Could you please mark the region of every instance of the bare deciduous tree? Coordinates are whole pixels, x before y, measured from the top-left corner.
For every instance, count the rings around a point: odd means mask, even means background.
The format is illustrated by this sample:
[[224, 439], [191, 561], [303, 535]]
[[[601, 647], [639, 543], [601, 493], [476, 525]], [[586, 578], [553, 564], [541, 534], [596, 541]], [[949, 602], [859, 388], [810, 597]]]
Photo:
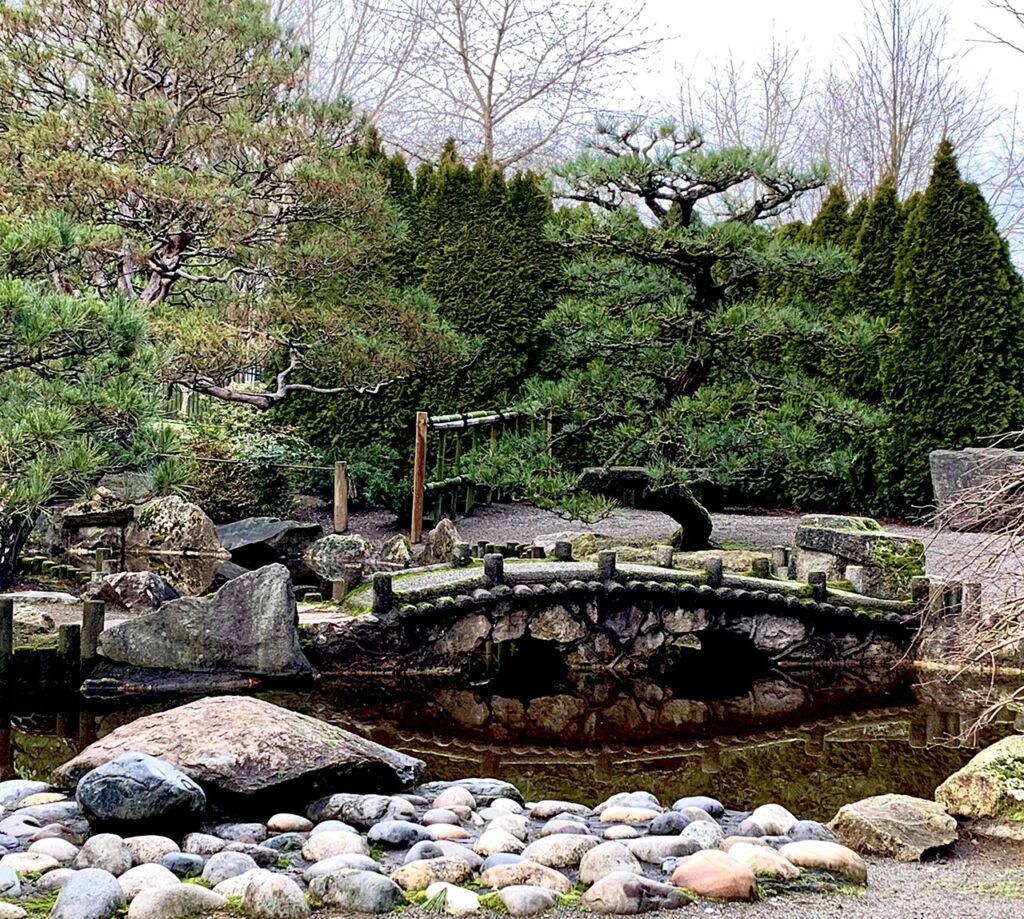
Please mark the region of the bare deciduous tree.
[[640, 24], [643, 8], [626, 8], [609, 0], [384, 0], [278, 0], [277, 16], [293, 25], [311, 50], [310, 81], [320, 95], [346, 95], [374, 119], [385, 138], [421, 159], [434, 158], [444, 138], [452, 136], [468, 154], [482, 153], [500, 166], [524, 165], [544, 158], [582, 127], [590, 128], [610, 79], [621, 75], [615, 64], [640, 57], [657, 44]]

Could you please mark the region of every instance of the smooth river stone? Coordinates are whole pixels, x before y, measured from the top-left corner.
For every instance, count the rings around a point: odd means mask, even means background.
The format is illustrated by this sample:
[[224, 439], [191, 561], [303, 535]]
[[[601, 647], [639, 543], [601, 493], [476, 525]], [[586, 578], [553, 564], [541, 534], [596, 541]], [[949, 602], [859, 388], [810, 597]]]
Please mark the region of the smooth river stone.
[[475, 809], [477, 805], [476, 800], [471, 792], [464, 787], [456, 786], [450, 786], [435, 797], [432, 803], [432, 807], [436, 809], [443, 809], [453, 805]]
[[174, 886], [181, 883], [180, 879], [174, 875], [171, 871], [159, 864], [146, 863], [133, 867], [120, 876], [117, 880], [126, 898], [129, 902], [146, 889]]
[[796, 817], [785, 808], [777, 804], [766, 804], [755, 809], [750, 816], [751, 820], [761, 827], [765, 836], [782, 836], [787, 835], [790, 829], [798, 822]]
[[527, 841], [530, 824], [529, 819], [522, 815], [504, 814], [490, 821], [487, 826], [487, 830], [500, 830], [510, 834], [523, 841]]
[[716, 799], [706, 796], [691, 796], [678, 799], [672, 806], [672, 809], [679, 811], [692, 807], [700, 808], [705, 811], [711, 816], [715, 818], [723, 816], [725, 812], [724, 806]]
[[635, 827], [617, 824], [607, 827], [602, 834], [605, 839], [610, 840], [626, 840], [638, 838], [641, 834]]
[[552, 868], [577, 868], [586, 852], [602, 843], [597, 836], [570, 834], [555, 834], [538, 839], [526, 847], [522, 853], [524, 858]]
[[468, 864], [461, 859], [453, 857], [443, 857], [434, 859], [420, 860], [404, 865], [391, 873], [390, 878], [406, 890], [417, 890], [424, 889], [434, 883], [441, 882], [460, 884], [469, 879], [473, 873]]
[[61, 865], [57, 860], [50, 856], [38, 853], [12, 853], [0, 858], [0, 867], [8, 867], [20, 875], [36, 873], [43, 873], [57, 868]]
[[306, 833], [313, 830], [314, 824], [303, 816], [287, 813], [280, 813], [271, 817], [266, 824], [268, 830], [274, 833]]
[[542, 887], [563, 893], [571, 889], [572, 885], [567, 877], [554, 869], [528, 860], [512, 864], [504, 864], [491, 867], [481, 875], [481, 882], [487, 887], [498, 889], [514, 885], [522, 885]]
[[512, 885], [499, 890], [499, 897], [511, 916], [531, 916], [551, 908], [557, 903], [559, 896], [555, 891], [545, 888], [526, 885]]
[[302, 856], [307, 862], [318, 862], [335, 856], [352, 854], [369, 855], [370, 849], [366, 838], [356, 834], [342, 831], [329, 831], [311, 836], [301, 850]]
[[303, 891], [292, 878], [282, 874], [264, 871], [252, 880], [242, 896], [241, 913], [253, 919], [305, 919], [311, 914], [311, 907]]
[[687, 856], [699, 850], [699, 845], [695, 840], [678, 837], [642, 837], [627, 841], [627, 847], [631, 853], [642, 862], [659, 865], [667, 858]]
[[583, 904], [597, 912], [618, 915], [633, 915], [650, 911], [676, 909], [693, 902], [691, 897], [675, 887], [629, 872], [623, 871], [606, 875], [595, 883], [582, 897]]
[[779, 854], [799, 868], [819, 869], [842, 875], [858, 883], [867, 883], [867, 866], [859, 854], [841, 844], [810, 840], [789, 843], [779, 850]]
[[546, 820], [564, 813], [574, 814], [585, 816], [592, 812], [590, 808], [578, 803], [558, 800], [544, 800], [533, 805], [529, 812], [532, 819], [539, 820]]
[[473, 847], [474, 852], [484, 857], [499, 853], [520, 854], [526, 846], [523, 841], [509, 833], [498, 829], [489, 829], [484, 832], [476, 842]]
[[149, 863], [160, 864], [166, 854], [180, 851], [179, 847], [174, 841], [167, 837], [155, 835], [128, 836], [124, 841], [132, 857], [133, 866]]
[[599, 818], [601, 822], [606, 823], [637, 825], [651, 822], [660, 815], [661, 811], [638, 807], [613, 806], [605, 809], [601, 812]]
[[429, 900], [443, 891], [445, 895], [445, 901], [444, 912], [448, 915], [461, 916], [479, 911], [480, 904], [478, 895], [470, 890], [443, 881], [434, 883], [427, 887], [425, 893]]
[[799, 876], [800, 870], [776, 851], [766, 845], [759, 845], [748, 842], [740, 842], [729, 849], [728, 854], [747, 867], [757, 876], [765, 875], [786, 880], [793, 880]]
[[60, 838], [45, 838], [32, 843], [28, 848], [28, 852], [46, 855], [56, 859], [60, 862], [70, 862], [77, 856], [79, 849], [68, 841]]
[[460, 826], [460, 818], [453, 811], [442, 808], [431, 808], [424, 813], [422, 819], [423, 826], [429, 826], [437, 824], [448, 824], [456, 826]]
[[672, 873], [672, 884], [686, 888], [701, 896], [720, 899], [750, 901], [757, 897], [757, 880], [750, 868], [728, 854], [717, 850], [704, 850], [681, 860]]
[[308, 883], [317, 877], [330, 874], [337, 871], [348, 870], [369, 871], [377, 873], [383, 873], [383, 867], [368, 855], [353, 854], [335, 856], [325, 859], [314, 864], [304, 871], [303, 878]]
[[655, 796], [649, 792], [639, 791], [635, 792], [623, 792], [614, 794], [595, 808], [595, 813], [601, 814], [605, 810], [611, 807], [618, 807], [653, 810], [660, 813], [663, 809]]
[[434, 840], [460, 840], [469, 839], [470, 835], [468, 831], [461, 827], [447, 824], [435, 824], [426, 828], [430, 836]]
[[624, 871], [642, 875], [643, 869], [638, 859], [621, 843], [612, 841], [597, 845], [584, 854], [579, 864], [579, 881], [585, 885], [592, 885], [606, 875]]
[[394, 908], [407, 903], [401, 887], [388, 877], [368, 871], [339, 871], [315, 878], [310, 885], [310, 893], [327, 905], [336, 907], [346, 912], [379, 914], [391, 912]]
[[553, 818], [542, 826], [538, 833], [538, 837], [544, 837], [559, 834], [592, 835], [590, 829], [585, 822], [579, 822], [574, 820]]
[[132, 902], [128, 911], [128, 919], [178, 919], [189, 916], [206, 915], [222, 910], [228, 906], [228, 900], [213, 891], [194, 884], [180, 884], [175, 887], [164, 887], [148, 889], [139, 894]]
[[419, 824], [404, 820], [386, 820], [375, 824], [368, 830], [367, 839], [370, 844], [377, 844], [392, 848], [406, 848], [418, 842], [433, 838], [427, 828]]

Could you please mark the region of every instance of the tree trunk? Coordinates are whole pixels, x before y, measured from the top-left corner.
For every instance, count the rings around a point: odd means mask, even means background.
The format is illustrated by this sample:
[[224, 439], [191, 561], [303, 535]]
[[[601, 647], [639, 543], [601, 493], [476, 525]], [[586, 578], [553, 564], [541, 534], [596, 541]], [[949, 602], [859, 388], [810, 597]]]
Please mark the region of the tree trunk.
[[34, 523], [34, 518], [19, 514], [14, 516], [0, 526], [0, 590], [5, 589], [13, 583], [17, 571], [18, 561], [25, 543], [32, 530]]

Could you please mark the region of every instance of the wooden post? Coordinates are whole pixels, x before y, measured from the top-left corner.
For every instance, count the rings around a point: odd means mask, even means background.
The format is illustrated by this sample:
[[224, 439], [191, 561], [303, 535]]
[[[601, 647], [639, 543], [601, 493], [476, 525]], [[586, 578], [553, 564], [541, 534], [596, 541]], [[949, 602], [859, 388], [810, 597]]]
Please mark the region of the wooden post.
[[14, 600], [0, 598], [0, 683], [5, 683], [10, 677], [12, 673], [13, 655], [13, 632]]
[[97, 655], [98, 639], [104, 627], [105, 613], [105, 603], [101, 601], [86, 601], [84, 604], [82, 626], [80, 637], [81, 669], [83, 677], [87, 674], [95, 662]]
[[412, 507], [412, 514], [410, 538], [412, 544], [420, 543], [422, 539], [422, 526], [427, 449], [428, 416], [426, 412], [417, 412], [416, 417]]
[[334, 533], [345, 533], [348, 528], [348, 500], [349, 496], [347, 467], [347, 463], [338, 461], [334, 465]]
[[81, 659], [81, 626], [76, 624], [62, 624], [58, 630], [58, 661], [63, 674], [63, 680], [66, 685], [79, 683], [79, 671]]

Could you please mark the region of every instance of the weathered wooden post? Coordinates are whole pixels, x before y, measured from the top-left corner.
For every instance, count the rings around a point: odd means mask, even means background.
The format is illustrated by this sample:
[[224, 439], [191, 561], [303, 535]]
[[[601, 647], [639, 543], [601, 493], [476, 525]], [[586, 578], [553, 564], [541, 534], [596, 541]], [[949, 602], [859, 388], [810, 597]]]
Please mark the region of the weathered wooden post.
[[95, 663], [97, 657], [98, 641], [100, 635], [104, 628], [105, 614], [105, 602], [91, 600], [84, 603], [80, 642], [80, 658], [82, 675], [86, 675]]
[[81, 626], [73, 624], [62, 624], [58, 630], [58, 658], [65, 685], [72, 685], [79, 682], [81, 658]]
[[412, 514], [410, 537], [411, 543], [416, 544], [421, 542], [425, 484], [427, 448], [428, 414], [424, 412], [416, 412], [416, 418], [413, 479]]
[[5, 683], [12, 676], [13, 652], [13, 635], [14, 601], [10, 599], [0, 598], [0, 683]]
[[348, 528], [348, 505], [349, 495], [347, 463], [339, 461], [334, 463], [334, 533], [345, 533]]

